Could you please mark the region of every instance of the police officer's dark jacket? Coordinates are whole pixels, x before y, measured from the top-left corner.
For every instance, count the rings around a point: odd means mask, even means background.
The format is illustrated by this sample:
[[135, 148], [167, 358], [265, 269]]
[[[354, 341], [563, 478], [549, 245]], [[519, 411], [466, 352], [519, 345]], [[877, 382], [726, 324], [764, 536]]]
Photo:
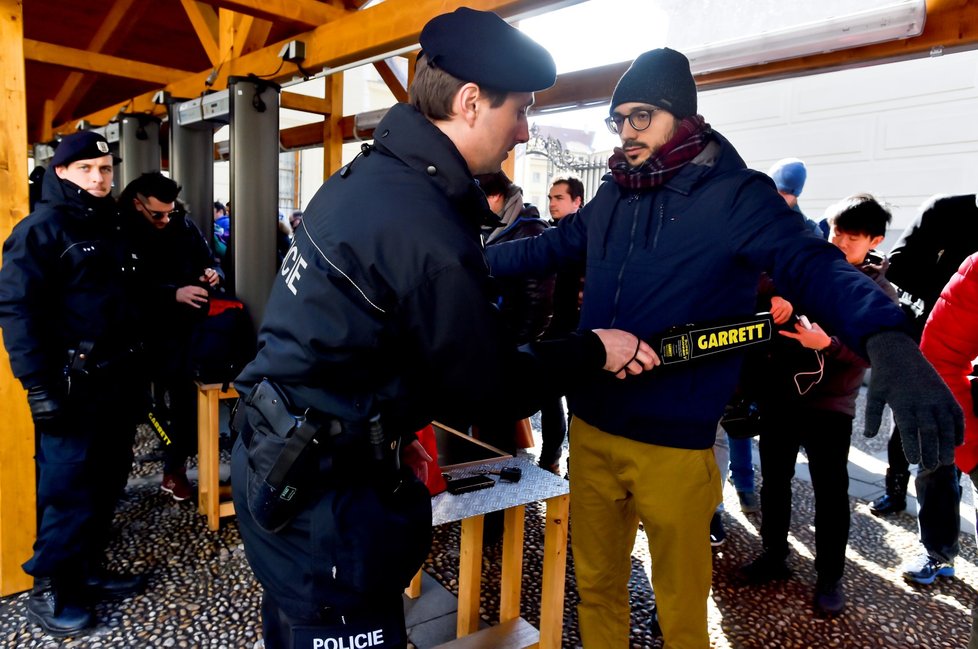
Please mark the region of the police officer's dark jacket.
[[[529, 389], [530, 382], [551, 386], [552, 377], [540, 377], [533, 354], [519, 352], [505, 340], [489, 287], [491, 283], [479, 229], [492, 212], [453, 142], [411, 106], [395, 104], [375, 130], [376, 147], [331, 177], [310, 202], [273, 286], [259, 334], [258, 356], [235, 381], [235, 387], [244, 394], [265, 376], [277, 383], [298, 412], [308, 408], [354, 422], [380, 411], [385, 433], [410, 438], [433, 418], [461, 426], [488, 413], [512, 421], [536, 410], [541, 388]], [[258, 530], [246, 513], [241, 519], [242, 536], [257, 578], [278, 604], [297, 615], [311, 615], [324, 604], [342, 605], [350, 594], [328, 574], [332, 549], [327, 548], [330, 513], [319, 511], [329, 502], [326, 496], [275, 535]], [[592, 334], [572, 340], [554, 358], [599, 369], [605, 360], [598, 338]], [[248, 460], [236, 454], [231, 469], [239, 472]], [[240, 498], [241, 480], [234, 479], [236, 500]], [[555, 374], [571, 373], [554, 361]], [[404, 539], [390, 538], [389, 544], [404, 544]]]
[[[326, 182], [310, 203], [270, 295], [260, 332], [258, 356], [234, 382], [244, 392], [265, 376], [277, 382], [299, 410], [309, 408], [355, 422], [381, 411], [385, 429], [408, 437], [432, 420], [467, 423], [485, 413], [514, 418], [529, 415], [537, 404], [513, 402], [514, 383], [529, 385], [540, 378], [534, 356], [520, 353], [505, 339], [494, 301], [479, 227], [494, 216], [453, 142], [411, 106], [395, 104], [375, 130], [375, 147]], [[552, 354], [550, 360], [580, 365], [583, 353], [593, 368], [603, 364], [603, 349], [595, 353], [594, 342], [584, 336], [573, 343], [577, 353]], [[501, 413], [503, 403], [511, 405], [515, 412]]]
[[107, 360], [131, 347], [135, 333], [135, 309], [130, 298], [134, 265], [122, 241], [115, 201], [109, 196], [98, 199], [50, 170], [44, 177], [42, 199], [33, 212], [14, 227], [3, 248], [3, 263], [0, 269], [0, 324], [13, 371], [27, 388], [60, 380], [66, 361], [66, 351], [85, 341], [94, 342], [93, 356]]
[[[864, 355], [864, 338], [883, 329], [900, 327], [905, 320], [899, 308], [867, 277], [848, 263], [836, 247], [812, 234], [799, 214], [787, 207], [766, 175], [749, 169], [734, 148], [716, 132], [713, 143], [660, 188], [628, 191], [611, 181], [602, 184], [595, 198], [580, 211], [538, 237], [489, 247], [492, 270], [499, 275], [556, 268], [561, 261], [588, 256], [580, 328], [616, 327], [646, 338], [675, 325], [748, 315], [753, 312], [759, 273], [768, 270], [782, 294], [800, 312], [837, 334], [849, 347]], [[700, 362], [659, 368], [622, 382], [597, 375], [576, 383], [567, 396], [575, 415], [607, 432], [649, 443], [680, 448], [705, 449], [714, 444], [717, 423], [738, 379], [741, 355], [728, 352]]]

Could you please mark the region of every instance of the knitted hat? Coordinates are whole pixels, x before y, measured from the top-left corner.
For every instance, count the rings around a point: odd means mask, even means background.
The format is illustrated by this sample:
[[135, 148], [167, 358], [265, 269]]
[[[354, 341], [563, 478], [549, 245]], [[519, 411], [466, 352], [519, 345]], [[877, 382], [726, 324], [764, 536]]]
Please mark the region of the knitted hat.
[[[59, 143], [49, 164], [51, 168], [68, 165], [75, 161], [100, 158], [111, 153], [109, 144], [103, 135], [93, 131], [80, 131], [66, 136]], [[113, 154], [113, 164], [121, 163], [121, 158]]]
[[697, 114], [697, 93], [688, 59], [680, 52], [667, 48], [661, 48], [646, 52], [636, 58], [617, 84], [612, 97], [610, 110], [627, 102], [639, 102], [665, 109], [679, 119]]
[[499, 90], [513, 92], [531, 92], [545, 89], [553, 85], [556, 78], [556, 68], [553, 58], [547, 50], [492, 12], [474, 10], [466, 7], [461, 7], [453, 12], [436, 16], [423, 27], [419, 40], [423, 53], [429, 62], [459, 79]]
[[774, 181], [778, 191], [796, 196], [800, 196], [804, 187], [807, 176], [807, 170], [805, 164], [802, 160], [795, 158], [784, 158], [775, 163], [767, 173]]

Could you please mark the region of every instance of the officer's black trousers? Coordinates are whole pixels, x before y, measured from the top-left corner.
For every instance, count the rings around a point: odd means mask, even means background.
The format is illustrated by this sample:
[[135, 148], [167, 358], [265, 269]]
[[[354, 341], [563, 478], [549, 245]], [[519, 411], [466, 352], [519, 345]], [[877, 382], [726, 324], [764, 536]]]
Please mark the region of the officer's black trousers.
[[343, 615], [327, 611], [320, 617], [313, 619], [304, 619], [290, 615], [279, 607], [267, 591], [263, 591], [262, 606], [262, 624], [265, 649], [310, 649], [330, 647], [375, 647], [379, 649], [404, 649], [407, 641], [404, 631], [403, 605], [401, 593], [396, 593], [375, 599], [362, 612]]
[[52, 577], [59, 581], [74, 581], [101, 564], [110, 537], [115, 507], [124, 490], [132, 464], [136, 414], [144, 406], [143, 384], [134, 373], [121, 372], [116, 375], [74, 381], [62, 421], [53, 432], [35, 432], [37, 483], [37, 533], [33, 555], [23, 566], [27, 573], [37, 577]]

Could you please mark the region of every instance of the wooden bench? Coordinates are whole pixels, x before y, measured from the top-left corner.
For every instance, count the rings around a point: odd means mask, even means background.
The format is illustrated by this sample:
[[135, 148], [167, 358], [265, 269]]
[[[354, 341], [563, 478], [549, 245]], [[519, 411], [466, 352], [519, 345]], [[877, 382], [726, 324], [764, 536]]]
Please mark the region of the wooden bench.
[[222, 390], [223, 384], [198, 384], [198, 511], [206, 516], [209, 529], [215, 531], [219, 529], [221, 517], [234, 515], [234, 505], [230, 498], [230, 486], [221, 487], [219, 475], [220, 462], [219, 443], [219, 403], [220, 399], [237, 398], [238, 394], [234, 388], [229, 386], [227, 390]]

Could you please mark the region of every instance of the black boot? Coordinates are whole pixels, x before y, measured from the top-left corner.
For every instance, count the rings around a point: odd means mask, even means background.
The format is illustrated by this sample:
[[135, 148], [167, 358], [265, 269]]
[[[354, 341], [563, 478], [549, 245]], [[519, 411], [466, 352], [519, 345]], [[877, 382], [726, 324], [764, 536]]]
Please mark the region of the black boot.
[[117, 600], [140, 594], [145, 590], [147, 579], [145, 575], [139, 574], [135, 575], [113, 572], [103, 568], [99, 568], [90, 572], [83, 582], [83, 586], [92, 598], [98, 600]]
[[906, 497], [910, 475], [902, 472], [895, 472], [888, 469], [886, 473], [886, 493], [872, 502], [870, 506], [870, 511], [873, 515], [882, 516], [901, 512], [906, 509]]
[[62, 637], [77, 635], [94, 626], [95, 619], [91, 609], [66, 601], [65, 593], [56, 588], [50, 578], [35, 578], [33, 588], [28, 599], [26, 615], [29, 621], [40, 626], [51, 636]]

